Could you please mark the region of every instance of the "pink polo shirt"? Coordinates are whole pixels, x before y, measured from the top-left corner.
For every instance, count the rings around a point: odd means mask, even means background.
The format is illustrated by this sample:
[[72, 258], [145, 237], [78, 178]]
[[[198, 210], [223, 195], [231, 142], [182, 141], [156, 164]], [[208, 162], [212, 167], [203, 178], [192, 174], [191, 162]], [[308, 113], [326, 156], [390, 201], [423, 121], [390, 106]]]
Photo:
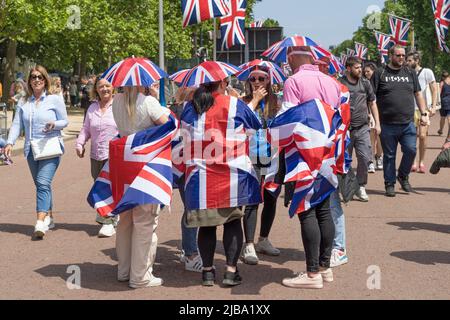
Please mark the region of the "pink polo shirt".
[[319, 71], [318, 65], [301, 65], [294, 75], [289, 78], [285, 83], [283, 93], [283, 103], [281, 108], [279, 114], [284, 112], [290, 108], [314, 99], [319, 99], [332, 106], [337, 107], [340, 101], [340, 90], [339, 86], [335, 80]]
[[91, 144], [90, 158], [100, 161], [108, 159], [109, 155], [109, 141], [118, 135], [118, 130], [113, 116], [112, 103], [107, 106], [106, 112], [103, 115], [100, 110], [100, 106], [98, 102], [94, 102], [89, 106], [84, 123], [77, 140], [77, 149], [81, 149], [90, 138]]

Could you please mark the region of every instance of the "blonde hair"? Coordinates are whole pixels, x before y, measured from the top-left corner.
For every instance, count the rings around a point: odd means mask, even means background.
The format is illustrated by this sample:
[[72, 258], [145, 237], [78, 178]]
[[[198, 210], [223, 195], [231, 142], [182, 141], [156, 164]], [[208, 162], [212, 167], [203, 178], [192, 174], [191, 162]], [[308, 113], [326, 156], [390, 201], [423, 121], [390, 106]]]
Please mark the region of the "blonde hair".
[[47, 71], [44, 67], [40, 65], [36, 65], [35, 67], [30, 69], [29, 74], [27, 80], [27, 98], [31, 97], [33, 94], [33, 90], [31, 84], [31, 76], [34, 71], [41, 73], [41, 74], [44, 78], [45, 82], [45, 89], [48, 93], [49, 92], [51, 83], [50, 78]]
[[62, 87], [57, 88], [56, 85], [57, 80], [61, 81], [60, 77], [51, 77], [51, 83], [49, 91], [49, 94], [60, 94], [62, 90]]
[[136, 114], [136, 105], [139, 92], [139, 88], [137, 87], [124, 87], [125, 105], [126, 103], [125, 107], [127, 110], [128, 116], [132, 123], [134, 123]]

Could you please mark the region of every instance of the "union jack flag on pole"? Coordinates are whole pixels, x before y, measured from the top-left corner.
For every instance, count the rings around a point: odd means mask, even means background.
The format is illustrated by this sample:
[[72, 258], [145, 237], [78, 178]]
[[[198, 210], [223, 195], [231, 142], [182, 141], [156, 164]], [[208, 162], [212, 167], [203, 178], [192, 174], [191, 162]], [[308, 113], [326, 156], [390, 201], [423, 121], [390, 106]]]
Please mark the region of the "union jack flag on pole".
[[215, 17], [223, 17], [229, 13], [228, 7], [225, 0], [183, 0], [181, 1], [183, 16], [183, 26], [184, 28], [190, 25], [198, 24], [204, 21], [211, 19]]
[[348, 56], [347, 54], [341, 53], [340, 55], [340, 59], [343, 66], [345, 67], [347, 60]]
[[222, 45], [222, 49], [228, 49], [236, 45], [242, 45], [246, 44], [244, 32], [245, 28], [245, 21], [247, 5], [247, 0], [228, 0], [228, 4], [229, 14], [225, 16], [220, 19], [221, 25], [220, 27], [221, 31]]
[[393, 15], [389, 15], [389, 19], [391, 32], [391, 37], [395, 44], [398, 44], [403, 46], [407, 46], [408, 42], [408, 36], [409, 30], [412, 22], [413, 21], [402, 18], [397, 17]]
[[143, 131], [111, 141], [109, 149], [109, 159], [96, 180], [87, 198], [89, 204], [103, 217], [116, 215], [140, 205], [151, 204], [169, 205], [172, 197], [172, 176], [171, 143], [178, 130], [178, 121], [172, 113], [168, 122], [161, 126], [153, 127]]
[[375, 36], [377, 40], [377, 48], [379, 52], [381, 57], [381, 61], [383, 64], [387, 63], [388, 59], [388, 51], [391, 46], [392, 46], [393, 42], [391, 39], [391, 36], [377, 31], [375, 31]]
[[450, 0], [431, 0], [432, 7], [434, 15], [435, 21], [435, 26], [440, 50], [450, 54], [450, 50], [446, 44], [445, 40], [447, 36], [450, 23]]
[[[285, 150], [285, 157], [286, 173], [284, 182], [295, 182], [295, 191], [288, 214], [292, 217], [318, 205], [326, 199], [338, 186], [336, 162], [336, 137], [339, 114], [336, 109], [319, 100], [315, 99], [304, 103], [296, 107], [291, 108], [277, 116], [269, 126], [270, 144], [279, 146], [280, 150]], [[273, 183], [268, 179], [265, 189], [274, 189]]]
[[365, 45], [358, 42], [355, 42], [355, 56], [363, 60], [365, 60], [367, 59], [367, 55], [368, 49]]

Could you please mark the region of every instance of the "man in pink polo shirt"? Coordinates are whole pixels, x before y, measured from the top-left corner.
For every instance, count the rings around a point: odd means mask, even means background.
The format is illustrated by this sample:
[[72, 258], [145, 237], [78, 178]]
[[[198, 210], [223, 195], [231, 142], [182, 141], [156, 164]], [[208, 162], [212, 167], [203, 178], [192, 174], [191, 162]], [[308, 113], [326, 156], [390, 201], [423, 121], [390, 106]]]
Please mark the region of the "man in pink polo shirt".
[[319, 99], [337, 108], [340, 100], [340, 89], [338, 84], [330, 77], [322, 73], [317, 65], [313, 65], [314, 61], [312, 54], [309, 47], [291, 47], [288, 51], [288, 62], [294, 73], [285, 83], [284, 87], [283, 96], [284, 97], [282, 107], [279, 113], [281, 113], [292, 107], [313, 99]]
[[[333, 243], [335, 232], [335, 227], [331, 213], [330, 206], [330, 196], [320, 204], [298, 215], [300, 222], [307, 269], [306, 272], [292, 278], [285, 278], [282, 282], [284, 286], [295, 288], [323, 288], [323, 282], [329, 282], [333, 281], [333, 274], [330, 268], [330, 262]], [[310, 51], [309, 47], [291, 47], [288, 51], [288, 61], [294, 73], [285, 83], [284, 92], [284, 99], [280, 114], [290, 108], [314, 99], [319, 99], [334, 107], [338, 107], [340, 102], [340, 86], [334, 79], [322, 73], [317, 65], [313, 65], [314, 60]]]

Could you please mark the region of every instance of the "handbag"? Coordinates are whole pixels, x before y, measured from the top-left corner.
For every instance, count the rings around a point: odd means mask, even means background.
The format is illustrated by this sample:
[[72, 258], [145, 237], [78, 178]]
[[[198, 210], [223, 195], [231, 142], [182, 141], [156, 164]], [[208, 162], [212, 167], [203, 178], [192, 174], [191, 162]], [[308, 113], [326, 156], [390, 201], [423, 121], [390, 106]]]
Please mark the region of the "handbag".
[[33, 112], [31, 112], [30, 121], [30, 142], [34, 160], [36, 161], [54, 158], [62, 155], [63, 153], [61, 146], [60, 141], [58, 136], [47, 138], [36, 139], [32, 140], [32, 122]]

